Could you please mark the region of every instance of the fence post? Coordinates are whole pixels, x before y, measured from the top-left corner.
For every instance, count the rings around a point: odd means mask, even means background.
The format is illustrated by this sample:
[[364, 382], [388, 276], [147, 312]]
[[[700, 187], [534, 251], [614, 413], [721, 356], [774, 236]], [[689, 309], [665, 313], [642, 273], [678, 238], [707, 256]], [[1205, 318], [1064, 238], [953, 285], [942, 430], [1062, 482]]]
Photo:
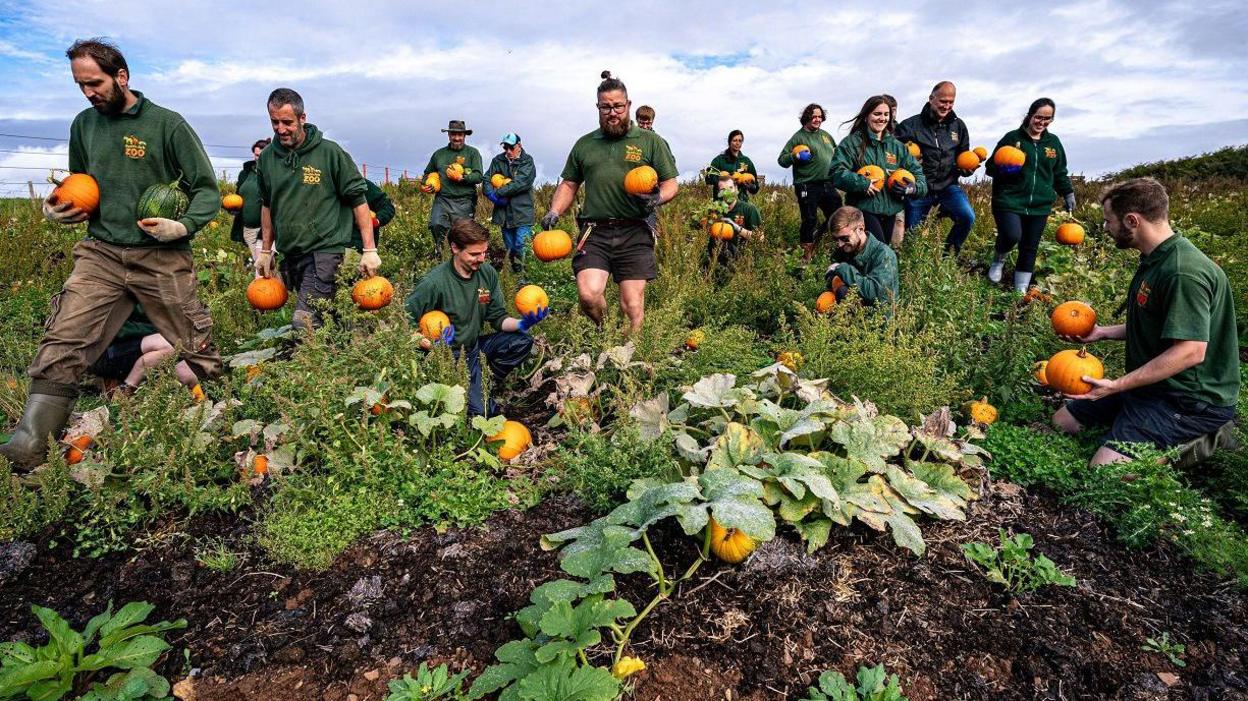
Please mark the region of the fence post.
[[362, 175], [366, 180], [367, 178], [367, 166], [366, 162], [361, 164], [362, 170]]
[[405, 180], [409, 179], [407, 170], [406, 167], [403, 171], [403, 172], [401, 180]]
[[389, 170], [389, 166], [384, 166], [384, 184], [390, 184]]

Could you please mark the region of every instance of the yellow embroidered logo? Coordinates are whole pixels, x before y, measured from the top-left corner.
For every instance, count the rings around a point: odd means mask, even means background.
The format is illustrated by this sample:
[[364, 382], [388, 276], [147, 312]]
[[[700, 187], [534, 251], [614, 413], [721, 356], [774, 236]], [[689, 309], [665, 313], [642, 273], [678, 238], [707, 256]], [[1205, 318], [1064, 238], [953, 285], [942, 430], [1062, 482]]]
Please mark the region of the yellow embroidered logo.
[[898, 161], [896, 155], [892, 153], [886, 153], [886, 159], [887, 165], [897, 165]]
[[822, 135], [822, 139], [826, 146], [827, 145], [831, 145], [831, 141], [829, 137], [826, 135]]
[[303, 178], [303, 184], [308, 184], [313, 185], [320, 184], [321, 180], [321, 171], [311, 166], [302, 166]]
[[625, 151], [624, 160], [630, 162], [641, 162], [643, 155], [642, 149], [640, 147], [632, 145], [625, 145]]
[[144, 157], [146, 152], [146, 142], [133, 135], [123, 136], [123, 146], [125, 155], [130, 158], [135, 159], [140, 159]]
[[1047, 158], [1052, 159], [1057, 159], [1057, 153], [1055, 149], [1051, 147], [1045, 147], [1045, 154]]
[[953, 144], [957, 144], [959, 140], [959, 135], [957, 131], [950, 131], [950, 139]]
[[461, 165], [465, 163], [465, 157], [461, 155], [462, 156], [457, 156], [455, 162]]

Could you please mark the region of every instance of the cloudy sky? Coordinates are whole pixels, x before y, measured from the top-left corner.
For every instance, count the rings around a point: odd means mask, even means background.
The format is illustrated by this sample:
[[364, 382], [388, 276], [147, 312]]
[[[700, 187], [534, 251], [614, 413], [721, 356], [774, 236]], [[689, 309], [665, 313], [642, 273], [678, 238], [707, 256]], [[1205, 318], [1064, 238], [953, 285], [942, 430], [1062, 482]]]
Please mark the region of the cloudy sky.
[[842, 3], [601, 2], [550, 0], [540, 5], [512, 2], [239, 3], [39, 0], [0, 2], [0, 135], [0, 157], [0, 194], [15, 192], [13, 183], [46, 180], [48, 167], [62, 166], [69, 122], [87, 103], [73, 84], [63, 51], [75, 38], [102, 34], [117, 42], [130, 62], [132, 86], [191, 121], [219, 168], [236, 168], [250, 143], [270, 133], [263, 102], [273, 87], [293, 87], [305, 97], [309, 118], [380, 178], [380, 166], [419, 171], [443, 139], [447, 119], [464, 119], [475, 132], [468, 140], [490, 158], [502, 133], [517, 131], [539, 166], [539, 181], [556, 179], [572, 141], [595, 126], [594, 93], [600, 70], [610, 69], [628, 84], [634, 107], [647, 102], [657, 109], [656, 129], [670, 142], [685, 177], [708, 163], [733, 127], [746, 133], [745, 151], [773, 181], [786, 178], [774, 160], [808, 101], [822, 103], [835, 130], [872, 94], [888, 91], [900, 99], [902, 116], [917, 112], [935, 81], [950, 78], [959, 88], [956, 110], [968, 124], [973, 143], [991, 147], [1004, 132], [1017, 126], [1031, 100], [1046, 95], [1059, 104], [1053, 131], [1063, 139], [1073, 171], [1094, 175], [1138, 162], [1185, 155], [1248, 141], [1248, 49], [1248, 5], [1235, 1], [1169, 2], [1094, 1], [1011, 4], [971, 0], [877, 4], [875, 12]]

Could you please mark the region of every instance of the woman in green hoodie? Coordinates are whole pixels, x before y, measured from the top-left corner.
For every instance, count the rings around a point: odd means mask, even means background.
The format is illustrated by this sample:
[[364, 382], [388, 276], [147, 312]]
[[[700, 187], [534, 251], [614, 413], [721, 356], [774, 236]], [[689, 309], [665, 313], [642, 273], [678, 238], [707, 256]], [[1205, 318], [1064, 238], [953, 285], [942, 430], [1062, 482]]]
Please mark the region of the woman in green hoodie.
[[[928, 190], [923, 169], [905, 145], [893, 136], [893, 111], [884, 95], [877, 95], [868, 98], [852, 122], [850, 134], [842, 141], [832, 161], [831, 172], [836, 187], [846, 193], [846, 203], [861, 209], [868, 232], [886, 245], [892, 242], [896, 219], [903, 211], [905, 198], [924, 196]], [[884, 181], [878, 184], [856, 171], [873, 164], [882, 170]], [[889, 186], [888, 178], [895, 172], [902, 169], [909, 171], [913, 179], [899, 179]]]
[[245, 244], [251, 252], [253, 261], [260, 249], [260, 224], [261, 202], [258, 180], [255, 176], [255, 168], [261, 152], [272, 142], [269, 137], [253, 143], [252, 150], [254, 159], [243, 164], [236, 182], [236, 193], [243, 198], [243, 207], [235, 212], [231, 232], [231, 240]]
[[[1039, 243], [1056, 199], [1061, 195], [1067, 212], [1073, 211], [1076, 203], [1072, 185], [1067, 172], [1067, 158], [1063, 147], [1057, 136], [1047, 130], [1055, 115], [1055, 103], [1050, 98], [1039, 98], [1032, 103], [1020, 127], [1005, 134], [997, 144], [986, 165], [986, 171], [993, 179], [992, 210], [998, 231], [994, 259], [988, 270], [988, 278], [994, 282], [1001, 282], [1006, 255], [1017, 245], [1019, 250], [1014, 276], [1014, 288], [1024, 294], [1030, 285]], [[996, 163], [996, 152], [1007, 146], [1021, 150], [1026, 158], [1021, 166], [1003, 166]]]

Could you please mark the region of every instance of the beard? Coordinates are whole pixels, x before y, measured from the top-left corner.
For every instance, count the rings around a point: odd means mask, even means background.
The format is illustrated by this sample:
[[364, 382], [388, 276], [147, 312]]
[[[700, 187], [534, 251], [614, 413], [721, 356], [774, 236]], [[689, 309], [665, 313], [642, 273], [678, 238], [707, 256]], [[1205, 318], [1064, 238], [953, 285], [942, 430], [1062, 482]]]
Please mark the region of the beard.
[[630, 117], [626, 114], [615, 124], [610, 123], [611, 115], [599, 115], [600, 127], [606, 136], [613, 138], [618, 138], [624, 136], [628, 131], [631, 125]]
[[107, 97], [101, 98], [96, 101], [92, 101], [92, 105], [99, 113], [112, 116], [119, 114], [123, 111], [126, 100], [125, 94], [118, 81], [114, 78], [111, 92]]
[[1117, 248], [1121, 250], [1131, 248], [1134, 241], [1134, 234], [1124, 228], [1121, 231], [1112, 233], [1112, 237]]

